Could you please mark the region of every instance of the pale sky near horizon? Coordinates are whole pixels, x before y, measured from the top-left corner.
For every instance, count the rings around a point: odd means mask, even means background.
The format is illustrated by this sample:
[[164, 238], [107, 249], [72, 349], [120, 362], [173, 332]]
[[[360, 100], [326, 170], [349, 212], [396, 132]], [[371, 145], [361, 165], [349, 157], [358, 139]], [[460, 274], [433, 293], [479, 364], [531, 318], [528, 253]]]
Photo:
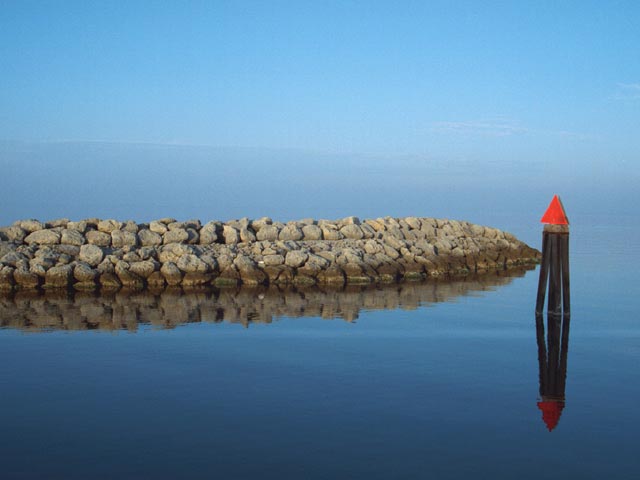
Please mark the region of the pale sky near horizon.
[[637, 171], [640, 129], [640, 1], [517, 2], [452, 1], [330, 1], [92, 2], [0, 1], [0, 140], [33, 142], [94, 141], [300, 149], [319, 152], [395, 155], [424, 155], [481, 162], [495, 160], [517, 162], [556, 161], [573, 165], [608, 164]]

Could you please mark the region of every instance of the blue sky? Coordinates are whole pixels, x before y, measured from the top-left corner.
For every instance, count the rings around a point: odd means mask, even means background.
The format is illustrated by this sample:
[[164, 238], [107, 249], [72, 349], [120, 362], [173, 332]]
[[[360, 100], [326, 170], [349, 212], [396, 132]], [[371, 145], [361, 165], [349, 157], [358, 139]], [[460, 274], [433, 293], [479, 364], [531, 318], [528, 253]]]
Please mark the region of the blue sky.
[[[27, 217], [88, 216], [150, 218], [154, 216], [217, 218], [269, 215], [280, 218], [397, 215], [448, 216], [502, 226], [500, 216], [527, 212], [526, 222], [534, 225], [553, 194], [560, 193], [570, 213], [606, 215], [613, 210], [635, 215], [640, 189], [640, 1], [516, 2], [454, 1], [268, 1], [146, 2], [0, 1], [0, 190], [7, 201], [0, 207], [0, 224]], [[157, 196], [158, 184], [174, 186]]]
[[481, 2], [271, 1], [249, 2], [56, 2], [5, 1], [0, 3], [0, 54], [3, 66], [0, 81], [0, 135], [4, 140], [136, 142], [304, 149], [325, 152], [422, 155], [532, 159], [548, 155], [597, 161], [603, 153], [619, 161], [636, 159], [640, 143], [640, 2]]

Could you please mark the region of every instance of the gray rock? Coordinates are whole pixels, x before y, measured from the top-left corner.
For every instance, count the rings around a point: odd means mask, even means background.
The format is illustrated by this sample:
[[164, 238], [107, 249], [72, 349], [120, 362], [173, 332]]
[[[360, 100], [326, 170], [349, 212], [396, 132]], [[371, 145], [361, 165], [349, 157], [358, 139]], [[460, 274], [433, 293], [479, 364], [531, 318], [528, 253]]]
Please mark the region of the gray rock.
[[240, 231], [240, 240], [243, 242], [254, 242], [257, 240], [256, 236], [253, 231], [247, 228], [242, 228]]
[[79, 231], [67, 229], [63, 229], [61, 233], [61, 244], [81, 246], [85, 243], [85, 239], [83, 235]]
[[57, 232], [53, 230], [40, 230], [32, 233], [27, 236], [23, 241], [28, 244], [47, 245], [55, 245], [60, 243], [61, 235]]
[[68, 218], [58, 218], [60, 219], [56, 219], [46, 222], [46, 227], [48, 228], [52, 228], [59, 227], [68, 228], [67, 226], [70, 221]]
[[24, 288], [37, 288], [41, 282], [40, 277], [36, 274], [30, 271], [25, 268], [16, 268], [13, 273], [13, 276], [16, 284]]
[[182, 274], [179, 268], [175, 264], [171, 262], [167, 262], [162, 265], [160, 271], [166, 281], [168, 285], [179, 285], [182, 280]]
[[71, 285], [73, 278], [73, 267], [70, 265], [62, 265], [53, 267], [46, 271], [45, 280], [45, 284], [46, 286], [63, 288], [61, 287], [67, 287]]
[[102, 261], [104, 257], [104, 253], [102, 249], [98, 246], [90, 244], [87, 244], [80, 247], [79, 260], [85, 262], [89, 265], [95, 267], [99, 265]]
[[137, 246], [138, 242], [138, 238], [137, 234], [129, 231], [119, 230], [113, 230], [111, 233], [113, 247], [119, 248], [124, 247], [133, 247]]
[[12, 288], [15, 282], [13, 275], [14, 269], [13, 267], [5, 266], [0, 266], [0, 290]]
[[303, 239], [303, 233], [301, 229], [297, 225], [289, 224], [284, 227], [279, 233], [279, 240], [284, 241], [295, 241]]
[[163, 223], [159, 221], [151, 221], [149, 225], [149, 229], [150, 231], [161, 235], [165, 234], [168, 230], [167, 226]]
[[336, 240], [340, 240], [344, 238], [341, 232], [337, 228], [337, 226], [328, 224], [322, 224], [320, 226], [324, 240], [334, 241]]
[[208, 245], [213, 244], [217, 242], [219, 237], [218, 233], [222, 233], [222, 223], [213, 221], [209, 222], [203, 226], [199, 233], [200, 234], [199, 243], [202, 245]]
[[192, 254], [196, 253], [195, 247], [189, 245], [177, 243], [167, 245], [163, 246], [158, 254], [158, 258], [161, 263], [171, 262], [176, 263], [183, 255]]
[[139, 229], [137, 223], [131, 220], [125, 222], [124, 223], [121, 228], [124, 231], [131, 233], [137, 233]]
[[262, 217], [262, 218], [254, 220], [250, 223], [251, 227], [255, 232], [259, 232], [263, 227], [268, 225], [272, 225], [273, 221], [270, 217]]
[[85, 236], [88, 243], [94, 245], [105, 247], [109, 247], [111, 244], [111, 235], [107, 233], [93, 230], [88, 232], [87, 232]]
[[344, 237], [348, 239], [362, 239], [364, 236], [362, 229], [358, 225], [354, 224], [348, 224], [340, 229], [340, 231]]
[[28, 257], [21, 253], [13, 251], [9, 252], [0, 258], [0, 262], [5, 265], [15, 267], [21, 262], [27, 262], [29, 261]]
[[180, 257], [177, 263], [177, 267], [182, 271], [186, 273], [208, 273], [209, 267], [205, 262], [195, 255], [191, 254], [187, 254]]
[[310, 224], [302, 227], [303, 237], [305, 241], [313, 241], [322, 239], [322, 232], [321, 228], [316, 225]]
[[94, 282], [98, 274], [96, 270], [92, 269], [91, 266], [86, 263], [82, 262], [78, 262], [75, 266], [73, 271], [73, 275], [75, 279], [79, 282]]
[[188, 241], [189, 237], [188, 232], [184, 229], [178, 229], [174, 230], [167, 231], [163, 236], [163, 242], [165, 245], [175, 243], [183, 243]]
[[271, 255], [266, 255], [263, 257], [263, 261], [266, 267], [267, 266], [275, 266], [284, 264], [285, 258], [281, 255], [277, 254], [273, 254]]
[[98, 222], [97, 229], [102, 232], [109, 233], [109, 234], [115, 230], [119, 230], [122, 226], [121, 222], [112, 219], [103, 220]]
[[160, 234], [147, 229], [141, 229], [138, 233], [138, 237], [142, 246], [158, 246], [162, 244], [163, 240], [162, 236]]
[[239, 243], [240, 238], [239, 231], [233, 227], [228, 225], [224, 225], [223, 228], [223, 234], [222, 234], [225, 244], [235, 244]]
[[86, 221], [82, 221], [74, 222], [70, 221], [64, 226], [69, 230], [73, 230], [78, 232], [82, 234], [86, 233], [88, 226], [87, 222]]
[[30, 220], [26, 220], [20, 221], [19, 225], [22, 229], [29, 233], [31, 233], [45, 229], [45, 224], [37, 220], [33, 219], [28, 219]]
[[142, 278], [147, 278], [159, 268], [159, 264], [152, 260], [147, 260], [145, 261], [139, 261], [130, 263], [129, 270], [133, 273], [137, 275]]
[[295, 268], [302, 266], [306, 261], [308, 257], [308, 253], [298, 250], [293, 250], [286, 253], [285, 264], [288, 266]]
[[12, 226], [5, 229], [4, 233], [8, 240], [17, 243], [22, 243], [27, 235], [27, 232], [18, 226]]
[[259, 228], [256, 235], [258, 241], [275, 241], [278, 239], [279, 231], [278, 226], [266, 224]]

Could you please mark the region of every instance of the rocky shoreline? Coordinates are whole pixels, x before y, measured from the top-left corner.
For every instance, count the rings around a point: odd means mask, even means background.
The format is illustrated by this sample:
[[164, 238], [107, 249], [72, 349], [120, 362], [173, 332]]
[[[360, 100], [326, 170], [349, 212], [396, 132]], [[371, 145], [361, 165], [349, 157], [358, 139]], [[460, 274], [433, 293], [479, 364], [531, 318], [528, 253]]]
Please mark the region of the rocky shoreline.
[[198, 220], [178, 221], [166, 218], [146, 223], [95, 218], [76, 221], [61, 219], [50, 221], [22, 220], [0, 230], [0, 290], [32, 289], [117, 290], [121, 288], [139, 290], [172, 286], [193, 287], [210, 285], [219, 288], [243, 285], [330, 285], [390, 283], [400, 280], [418, 280], [431, 277], [458, 276], [505, 269], [539, 262], [540, 253], [508, 233], [492, 228], [454, 220], [415, 217], [397, 218], [388, 217], [361, 221], [355, 216], [333, 221], [308, 219], [283, 223], [264, 217], [254, 220], [246, 218], [224, 222], [213, 221], [203, 224]]

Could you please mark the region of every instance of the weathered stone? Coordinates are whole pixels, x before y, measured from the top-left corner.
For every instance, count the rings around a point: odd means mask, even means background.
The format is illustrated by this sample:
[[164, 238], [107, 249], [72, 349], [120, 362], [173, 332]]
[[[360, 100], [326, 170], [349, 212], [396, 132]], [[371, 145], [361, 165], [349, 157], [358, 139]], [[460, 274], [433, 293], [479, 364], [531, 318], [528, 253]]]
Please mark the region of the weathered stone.
[[209, 222], [204, 225], [200, 231], [199, 243], [202, 245], [208, 245], [213, 244], [217, 242], [219, 237], [218, 233], [222, 233], [222, 224], [219, 222]]
[[162, 287], [164, 286], [166, 282], [162, 272], [158, 271], [154, 271], [147, 279], [147, 284], [151, 287]]
[[99, 282], [102, 287], [109, 290], [118, 289], [123, 285], [115, 273], [111, 272], [105, 272], [100, 274], [99, 278]]
[[258, 241], [275, 241], [278, 239], [279, 231], [278, 227], [274, 225], [265, 224], [258, 230], [256, 236]]
[[99, 221], [97, 225], [97, 229], [102, 232], [111, 234], [114, 230], [118, 230], [122, 227], [122, 223], [118, 221], [111, 219]]
[[30, 271], [25, 268], [16, 268], [13, 273], [13, 276], [16, 284], [21, 287], [29, 289], [30, 288], [37, 288], [41, 281], [40, 277], [36, 274]]
[[354, 224], [348, 224], [340, 229], [340, 231], [344, 238], [351, 239], [362, 239], [364, 236], [362, 229], [358, 225]]
[[234, 261], [234, 265], [238, 270], [243, 283], [249, 285], [255, 285], [263, 283], [267, 278], [266, 274], [260, 270], [254, 260], [245, 255], [239, 255]]
[[182, 271], [186, 273], [207, 273], [209, 268], [207, 264], [195, 255], [191, 254], [187, 254], [180, 257], [177, 263], [177, 267]]
[[279, 240], [284, 241], [294, 241], [299, 240], [303, 238], [303, 232], [298, 226], [294, 225], [286, 225], [279, 233]]
[[28, 233], [32, 233], [41, 230], [45, 229], [45, 224], [37, 220], [33, 219], [25, 220], [19, 222], [19, 226]]
[[240, 238], [241, 242], [255, 242], [257, 238], [253, 231], [247, 228], [242, 228], [240, 231]]
[[49, 287], [60, 288], [67, 287], [71, 285], [73, 278], [73, 267], [70, 265], [61, 265], [53, 267], [46, 271], [45, 280], [45, 287]]
[[257, 232], [267, 225], [271, 225], [273, 223], [271, 218], [269, 217], [262, 217], [262, 218], [254, 220], [250, 223], [251, 228], [256, 232]]
[[135, 222], [131, 220], [124, 222], [124, 223], [121, 228], [121, 230], [126, 231], [124, 232], [135, 233], [134, 234], [138, 232], [139, 228], [136, 222]]
[[10, 251], [2, 257], [1, 256], [0, 261], [5, 265], [16, 267], [20, 261], [27, 262], [29, 261], [28, 257], [21, 253], [14, 251]]
[[73, 270], [73, 275], [75, 279], [79, 282], [93, 282], [96, 278], [98, 274], [97, 270], [92, 269], [90, 265], [86, 263], [82, 262], [78, 262], [75, 266]]
[[67, 224], [71, 221], [67, 218], [59, 218], [46, 222], [45, 228], [54, 228], [59, 227], [68, 228]]
[[93, 245], [105, 247], [109, 247], [111, 244], [111, 234], [94, 230], [93, 230], [86, 233], [85, 237], [88, 243]]
[[312, 225], [306, 225], [302, 227], [303, 237], [305, 241], [316, 241], [322, 239], [322, 232], [321, 228], [316, 225], [310, 224]]
[[82, 234], [86, 233], [88, 226], [87, 222], [85, 221], [80, 221], [76, 222], [70, 221], [65, 225], [66, 229], [76, 231]]
[[171, 262], [167, 262], [162, 265], [160, 271], [166, 281], [168, 285], [179, 285], [182, 280], [182, 273], [175, 263]]
[[13, 276], [14, 268], [9, 266], [0, 266], [0, 290], [4, 289], [8, 289], [12, 288], [15, 283], [14, 277]]
[[29, 234], [23, 241], [28, 244], [47, 245], [55, 245], [60, 243], [61, 235], [57, 232], [53, 230], [39, 230]]
[[320, 226], [324, 240], [339, 240], [344, 238], [340, 231], [337, 228], [337, 226], [322, 224], [324, 225], [320, 225]]
[[5, 235], [9, 241], [17, 243], [22, 243], [27, 235], [27, 232], [18, 226], [14, 226], [7, 227], [4, 231]]
[[162, 236], [160, 234], [147, 229], [142, 229], [138, 231], [138, 237], [142, 246], [158, 246], [162, 244], [163, 240]]
[[95, 267], [101, 263], [104, 257], [103, 249], [95, 245], [88, 244], [80, 247], [79, 260], [85, 262], [91, 266]]
[[228, 225], [224, 225], [222, 234], [225, 244], [235, 244], [239, 243], [240, 238], [239, 231], [233, 227]]
[[137, 234], [129, 231], [119, 230], [115, 230], [111, 232], [112, 242], [113, 247], [119, 248], [122, 247], [135, 247], [138, 243], [138, 238]]
[[167, 226], [163, 223], [159, 221], [151, 221], [149, 225], [149, 230], [152, 232], [162, 235], [168, 231], [168, 230]]
[[115, 266], [115, 272], [118, 278], [124, 287], [128, 288], [137, 289], [142, 289], [144, 286], [144, 281], [141, 277], [130, 271], [130, 266], [127, 262], [119, 261]]
[[175, 243], [183, 243], [188, 241], [189, 237], [188, 232], [184, 229], [174, 229], [176, 230], [171, 230], [167, 232], [163, 235], [163, 242], [165, 245]]
[[129, 270], [133, 273], [137, 275], [142, 278], [147, 278], [154, 272], [159, 268], [159, 263], [152, 260], [147, 260], [143, 261], [131, 262], [130, 265]]
[[273, 266], [280, 265], [284, 264], [285, 258], [281, 255], [277, 254], [274, 254], [270, 255], [266, 255], [263, 257], [263, 261], [266, 267], [267, 266]]
[[285, 264], [288, 266], [295, 268], [302, 266], [307, 259], [309, 255], [305, 252], [297, 250], [293, 250], [286, 253]]
[[192, 254], [197, 253], [194, 246], [184, 244], [175, 243], [163, 246], [158, 255], [158, 258], [161, 263], [170, 262], [177, 263], [183, 255]]
[[61, 233], [61, 239], [60, 243], [62, 244], [79, 246], [85, 244], [85, 238], [80, 232], [75, 230], [63, 229]]

